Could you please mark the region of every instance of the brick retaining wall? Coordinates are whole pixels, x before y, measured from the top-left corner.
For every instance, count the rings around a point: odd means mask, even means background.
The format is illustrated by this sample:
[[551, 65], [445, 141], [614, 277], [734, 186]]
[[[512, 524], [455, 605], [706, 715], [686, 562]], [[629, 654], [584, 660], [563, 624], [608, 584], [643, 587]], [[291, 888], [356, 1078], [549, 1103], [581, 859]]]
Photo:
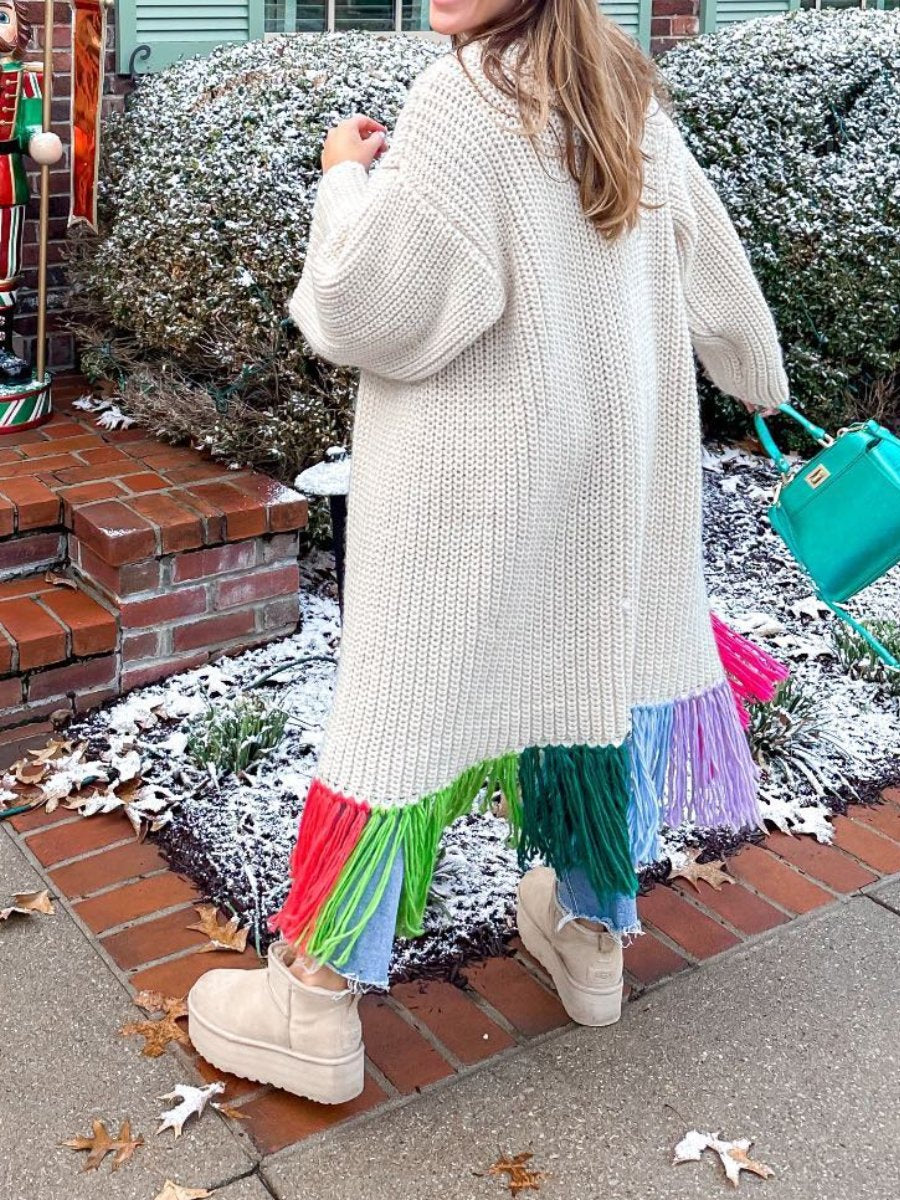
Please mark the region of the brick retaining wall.
[[50, 424], [5, 437], [0, 445], [0, 768], [67, 719], [132, 688], [293, 631], [299, 617], [299, 531], [306, 524], [306, 502], [298, 493], [268, 478], [246, 470], [231, 471], [191, 449], [163, 445], [139, 429], [100, 430], [71, 403], [84, 389], [83, 380], [60, 377], [55, 386], [56, 410]]

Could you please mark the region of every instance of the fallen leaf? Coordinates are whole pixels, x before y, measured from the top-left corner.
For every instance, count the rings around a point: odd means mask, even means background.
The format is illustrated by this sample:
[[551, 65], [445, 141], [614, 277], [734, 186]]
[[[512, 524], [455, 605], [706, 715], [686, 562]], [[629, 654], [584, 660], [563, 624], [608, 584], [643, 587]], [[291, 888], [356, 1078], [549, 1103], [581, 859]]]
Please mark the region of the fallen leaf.
[[95, 791], [88, 795], [74, 797], [63, 806], [76, 812], [85, 818], [97, 815], [105, 815], [115, 811], [122, 806], [122, 801], [116, 794], [114, 790], [108, 788], [103, 791]]
[[[31, 749], [27, 752], [35, 762], [48, 763], [61, 757], [72, 753], [74, 744], [71, 740], [51, 739], [45, 746], [39, 749]], [[79, 747], [82, 755], [86, 747], [86, 742]]]
[[829, 606], [816, 597], [812, 596], [790, 604], [788, 605], [788, 609], [795, 614], [799, 616], [805, 615], [810, 617], [814, 620], [818, 620], [821, 616], [829, 612]]
[[18, 893], [13, 896], [12, 906], [0, 910], [0, 920], [8, 920], [13, 914], [28, 915], [36, 914], [53, 915], [55, 909], [47, 890], [30, 893]]
[[12, 766], [11, 770], [17, 783], [24, 785], [36, 785], [41, 783], [47, 773], [48, 769], [46, 763], [21, 760]]
[[835, 832], [828, 820], [833, 814], [815, 804], [803, 806], [800, 798], [792, 795], [787, 799], [780, 797], [760, 797], [759, 807], [762, 818], [774, 825], [785, 834], [808, 834], [814, 836], [820, 844], [831, 844]]
[[144, 1045], [141, 1051], [142, 1055], [148, 1057], [160, 1057], [172, 1041], [189, 1047], [190, 1042], [187, 1032], [178, 1024], [175, 1017], [167, 1014], [160, 1019], [131, 1022], [122, 1027], [119, 1032], [123, 1036], [140, 1036], [144, 1038]]
[[153, 1200], [203, 1200], [213, 1194], [205, 1189], [198, 1189], [181, 1186], [170, 1180], [166, 1180], [162, 1191]]
[[[82, 762], [88, 743], [82, 743], [69, 753], [46, 761], [41, 764], [44, 769], [52, 772], [46, 782], [40, 782], [40, 787], [48, 812], [54, 811], [61, 800], [65, 800], [74, 791], [80, 791], [92, 784], [105, 784], [107, 780], [107, 772], [103, 765], [97, 762]], [[60, 749], [71, 748], [71, 743], [56, 743]], [[67, 807], [78, 807], [71, 804]]]
[[131, 750], [121, 756], [115, 756], [112, 760], [110, 765], [117, 772], [117, 786], [136, 781], [140, 775], [142, 764], [141, 756], [137, 750]]
[[785, 633], [785, 625], [776, 617], [767, 613], [754, 611], [732, 620], [733, 625], [737, 632], [745, 634], [752, 634], [760, 638], [773, 637]]
[[25, 791], [18, 792], [9, 790], [0, 785], [0, 813], [10, 808], [23, 809], [37, 808], [41, 802], [39, 798], [31, 801], [27, 800]]
[[185, 1122], [193, 1115], [201, 1117], [207, 1105], [214, 1096], [221, 1095], [225, 1090], [225, 1083], [216, 1082], [202, 1087], [188, 1085], [176, 1085], [171, 1092], [159, 1098], [163, 1100], [180, 1100], [175, 1107], [161, 1114], [161, 1123], [157, 1131], [158, 1136], [168, 1129], [172, 1129], [176, 1139], [181, 1136]]
[[96, 1119], [92, 1123], [92, 1135], [88, 1137], [78, 1137], [67, 1139], [60, 1144], [78, 1151], [88, 1151], [88, 1157], [84, 1167], [85, 1171], [96, 1170], [109, 1153], [115, 1153], [112, 1165], [113, 1171], [130, 1159], [136, 1149], [144, 1145], [143, 1137], [132, 1138], [130, 1123], [128, 1119], [123, 1121], [116, 1137], [112, 1139], [104, 1122]]
[[63, 576], [51, 570], [45, 571], [44, 580], [45, 582], [54, 586], [64, 587], [73, 590], [77, 590], [77, 585], [75, 581], [69, 577]]
[[249, 1120], [249, 1116], [238, 1109], [227, 1103], [219, 1103], [213, 1102], [212, 1107], [230, 1119], [244, 1121]]
[[177, 803], [177, 797], [169, 789], [153, 784], [141, 784], [131, 795], [124, 805], [125, 814], [131, 823], [138, 838], [142, 840], [148, 829], [154, 833], [172, 818], [171, 808]]
[[765, 1179], [772, 1177], [775, 1173], [770, 1167], [749, 1158], [748, 1151], [752, 1144], [752, 1139], [721, 1140], [719, 1136], [693, 1130], [688, 1132], [675, 1148], [673, 1166], [690, 1161], [700, 1161], [703, 1151], [709, 1149], [718, 1155], [728, 1181], [734, 1186], [738, 1187], [741, 1171], [747, 1171]]
[[487, 1171], [488, 1175], [507, 1175], [507, 1185], [511, 1194], [515, 1195], [524, 1190], [539, 1190], [541, 1181], [547, 1177], [545, 1172], [532, 1170], [524, 1165], [533, 1158], [533, 1152], [523, 1152], [511, 1158], [507, 1157], [500, 1158]]
[[200, 922], [187, 926], [188, 930], [195, 930], [207, 936], [210, 940], [208, 944], [198, 948], [198, 952], [205, 952], [220, 949], [242, 953], [246, 948], [249, 930], [239, 928], [239, 919], [236, 915], [224, 924], [220, 923], [217, 908], [213, 905], [197, 905], [196, 910], [200, 918]]
[[701, 864], [698, 859], [702, 851], [699, 847], [685, 851], [683, 855], [673, 858], [667, 880], [682, 878], [698, 891], [697, 882], [702, 879], [717, 892], [725, 883], [734, 884], [734, 879], [723, 870], [725, 864], [721, 859]]
[[66, 708], [60, 708], [53, 710], [50, 714], [50, 721], [53, 726], [58, 729], [67, 725], [72, 719], [73, 714], [71, 710]]
[[137, 1006], [150, 1013], [163, 1013], [167, 1016], [176, 1019], [187, 1016], [188, 1010], [185, 997], [172, 997], [156, 991], [141, 991], [134, 996], [133, 1003]]

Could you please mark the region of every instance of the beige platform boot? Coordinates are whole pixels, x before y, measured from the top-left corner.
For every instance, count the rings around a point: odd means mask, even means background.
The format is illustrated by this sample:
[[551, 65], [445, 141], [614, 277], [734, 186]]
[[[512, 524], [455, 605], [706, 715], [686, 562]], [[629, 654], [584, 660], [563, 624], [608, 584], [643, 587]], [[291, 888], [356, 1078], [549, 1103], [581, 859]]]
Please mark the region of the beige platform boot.
[[607, 933], [580, 921], [569, 921], [560, 928], [565, 913], [557, 900], [555, 872], [546, 867], [536, 867], [526, 873], [519, 883], [517, 916], [519, 932], [526, 949], [550, 973], [562, 1003], [572, 1020], [582, 1025], [601, 1026], [615, 1023], [621, 1015], [623, 984], [623, 959], [621, 944]]
[[220, 1070], [273, 1086], [322, 1103], [339, 1104], [360, 1095], [364, 1085], [364, 1054], [357, 996], [347, 991], [336, 992], [303, 984], [287, 969], [293, 952], [286, 943], [277, 943], [270, 948], [266, 970], [212, 970], [199, 979], [188, 995], [190, 1040], [201, 1055]]

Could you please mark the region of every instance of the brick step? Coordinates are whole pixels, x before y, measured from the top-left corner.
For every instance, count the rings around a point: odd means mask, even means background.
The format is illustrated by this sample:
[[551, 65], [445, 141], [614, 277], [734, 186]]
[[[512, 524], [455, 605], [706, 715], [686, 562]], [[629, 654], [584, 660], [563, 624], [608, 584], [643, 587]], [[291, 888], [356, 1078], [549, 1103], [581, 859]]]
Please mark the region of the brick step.
[[53, 417], [45, 426], [0, 438], [0, 580], [29, 567], [65, 561], [64, 532], [72, 532], [80, 543], [110, 566], [119, 567], [163, 554], [298, 530], [306, 525], [306, 502], [300, 494], [276, 481], [250, 470], [232, 471], [190, 447], [165, 445], [139, 429], [106, 430], [97, 427], [90, 415], [73, 407], [72, 392], [61, 383]]
[[[161, 443], [139, 428], [104, 430], [74, 402], [90, 390], [84, 379], [66, 377], [54, 379], [54, 415], [44, 426], [0, 437], [0, 768], [28, 746], [39, 743], [67, 712], [80, 712], [127, 690], [293, 632], [299, 617], [299, 532], [307, 522], [306, 500], [296, 491], [251, 470], [232, 471], [197, 450]], [[44, 582], [47, 567], [73, 576], [75, 590]]]
[[40, 575], [0, 583], [0, 676], [26, 673], [61, 664], [75, 658], [85, 658], [116, 651], [118, 635], [116, 616], [88, 594], [73, 580], [66, 584], [55, 583]]
[[[65, 561], [66, 539], [62, 524], [62, 501], [53, 491], [32, 476], [0, 477], [0, 580], [13, 578], [45, 568], [57, 566]], [[0, 442], [0, 464], [6, 459]]]
[[117, 692], [120, 672], [120, 632], [116, 613], [83, 590], [74, 580], [71, 587], [47, 581], [43, 573], [0, 583], [0, 765], [7, 765], [23, 743], [46, 737], [64, 714], [80, 713], [112, 697]]

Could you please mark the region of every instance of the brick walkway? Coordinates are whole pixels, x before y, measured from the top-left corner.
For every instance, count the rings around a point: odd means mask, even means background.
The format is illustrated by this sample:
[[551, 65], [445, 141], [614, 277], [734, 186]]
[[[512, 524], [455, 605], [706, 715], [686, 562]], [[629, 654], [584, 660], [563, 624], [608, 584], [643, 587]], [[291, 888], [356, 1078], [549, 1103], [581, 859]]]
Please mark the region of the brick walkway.
[[[332, 1109], [220, 1074], [203, 1061], [192, 1059], [203, 1080], [226, 1079], [227, 1097], [247, 1119], [245, 1126], [261, 1154], [269, 1154], [381, 1105], [397, 1105], [405, 1098], [567, 1024], [567, 1017], [539, 968], [515, 942], [513, 957], [489, 959], [466, 969], [464, 989], [440, 981], [397, 985], [388, 997], [367, 996], [361, 1007], [369, 1060], [365, 1092], [355, 1101]], [[823, 847], [808, 837], [772, 833], [760, 846], [747, 846], [727, 864], [735, 883], [717, 892], [701, 881], [697, 893], [686, 882], [656, 889], [638, 902], [646, 933], [625, 950], [627, 985], [632, 998], [677, 973], [687, 971], [813, 909], [832, 904], [885, 876], [900, 872], [900, 788], [885, 792], [882, 806], [856, 807], [835, 821], [835, 844]], [[202, 973], [215, 967], [257, 968], [255, 953], [195, 952], [207, 939], [185, 927], [197, 919], [191, 904], [202, 899], [191, 885], [171, 872], [152, 842], [137, 843], [126, 820], [119, 814], [84, 819], [58, 810], [51, 816], [40, 810], [11, 820], [19, 838], [44, 869], [53, 893], [62, 895], [130, 986], [182, 996]]]

